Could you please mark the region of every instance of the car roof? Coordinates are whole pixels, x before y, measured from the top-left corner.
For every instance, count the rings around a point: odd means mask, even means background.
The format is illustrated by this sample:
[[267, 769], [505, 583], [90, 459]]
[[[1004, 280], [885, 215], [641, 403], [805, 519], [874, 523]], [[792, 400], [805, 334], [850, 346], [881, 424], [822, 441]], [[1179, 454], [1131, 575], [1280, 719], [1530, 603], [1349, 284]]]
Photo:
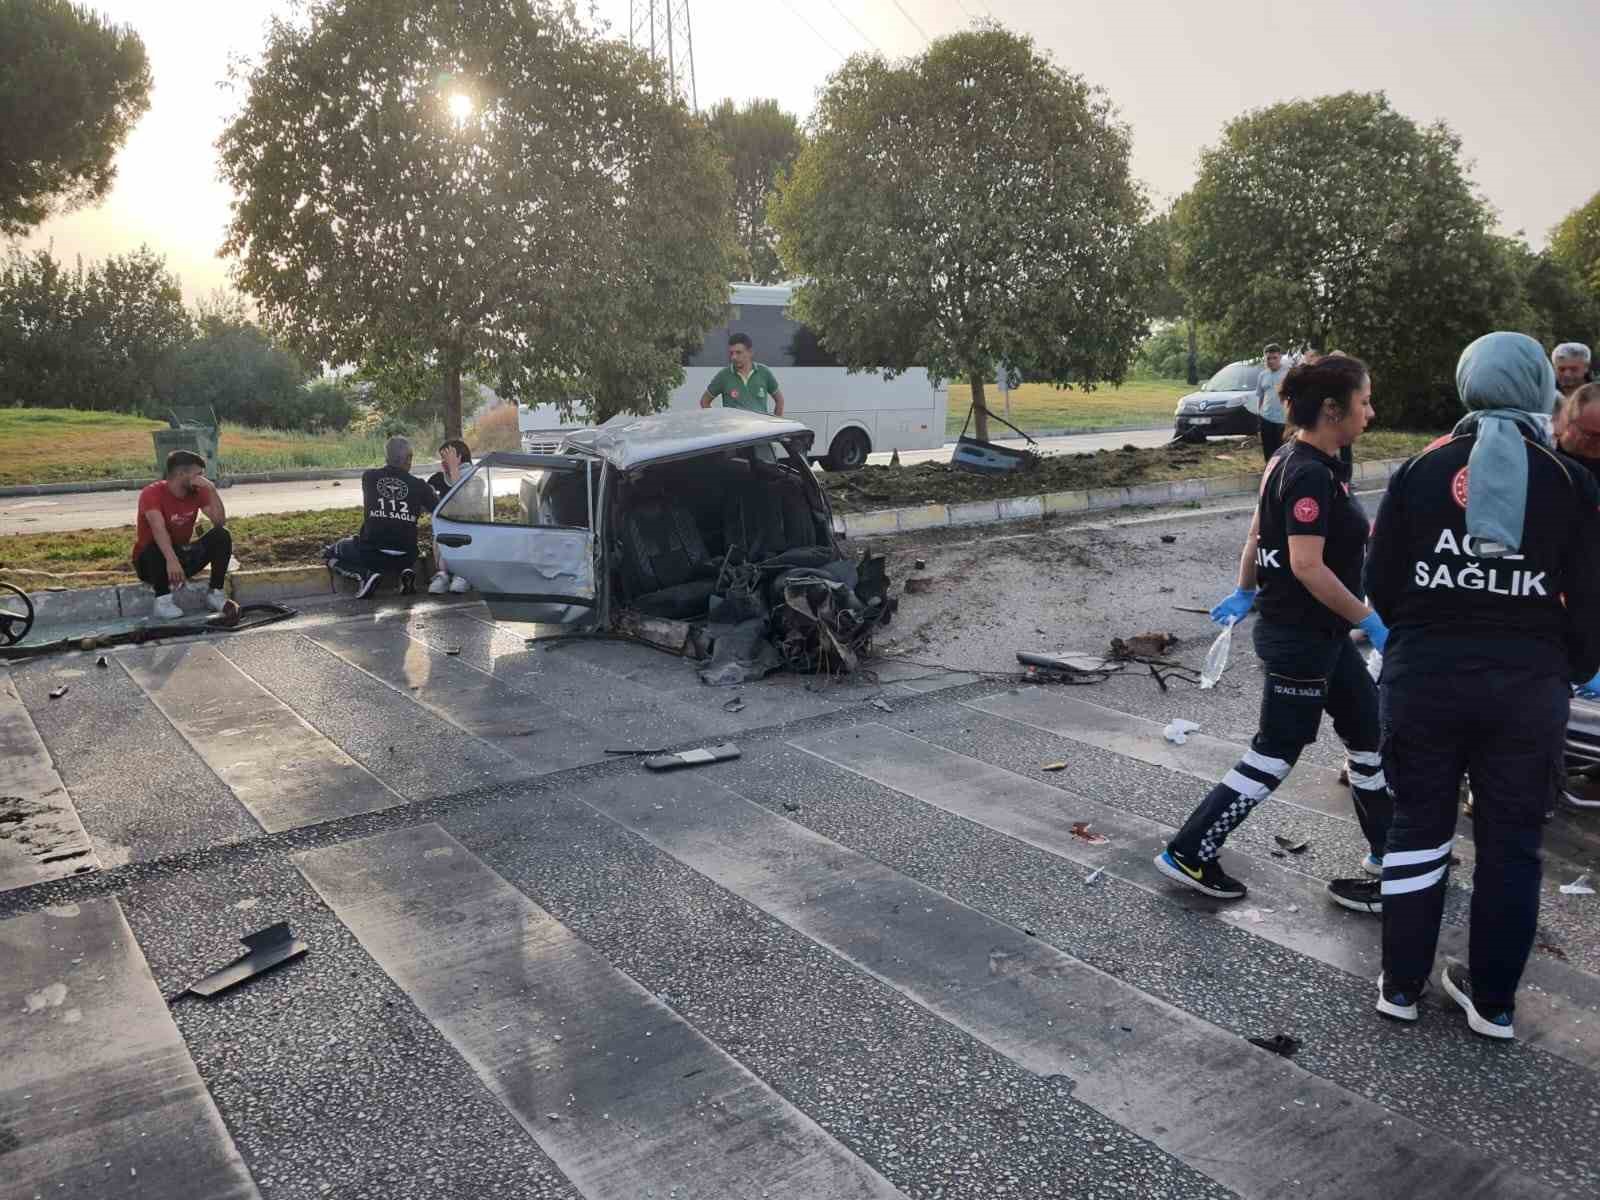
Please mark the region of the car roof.
[[568, 447], [602, 458], [623, 471], [650, 463], [728, 449], [810, 433], [808, 427], [796, 421], [743, 410], [717, 407], [706, 409], [672, 411], [644, 416], [620, 414], [598, 427], [570, 432], [564, 441]]

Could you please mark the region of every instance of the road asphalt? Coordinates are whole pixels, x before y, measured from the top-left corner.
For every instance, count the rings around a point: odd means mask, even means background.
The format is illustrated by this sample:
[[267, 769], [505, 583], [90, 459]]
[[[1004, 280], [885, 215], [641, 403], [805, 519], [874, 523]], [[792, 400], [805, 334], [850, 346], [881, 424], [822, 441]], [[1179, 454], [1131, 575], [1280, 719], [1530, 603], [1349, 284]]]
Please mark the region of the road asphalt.
[[[0, 499], [0, 536], [121, 527], [134, 522], [134, 494], [130, 492], [104, 492]], [[223, 490], [224, 501], [231, 515], [243, 517], [278, 513], [360, 507], [360, 487], [358, 479], [288, 483], [242, 484]], [[1170, 430], [1136, 430], [1113, 433], [1084, 434], [1039, 439], [1039, 448], [1045, 453], [1083, 453], [1131, 444], [1143, 447], [1163, 445], [1171, 438]], [[948, 461], [951, 450], [949, 446], [936, 450], [903, 452], [901, 462], [907, 465], [925, 461]], [[889, 455], [871, 455], [869, 462], [887, 463]], [[1019, 447], [1025, 444], [1018, 440], [996, 444]]]
[[[1173, 660], [1197, 667], [1216, 630], [1196, 612], [1226, 591], [1247, 517], [1240, 504], [877, 541], [897, 581], [920, 575], [866, 672], [836, 680], [781, 676], [731, 690], [702, 687], [688, 662], [630, 643], [524, 641], [531, 627], [497, 624], [472, 598], [340, 600], [254, 634], [54, 656], [0, 672], [0, 1197], [696, 1200], [1053, 1197], [1570, 1198], [1600, 1195], [1600, 898], [1558, 888], [1600, 864], [1600, 818], [1562, 815], [1549, 830], [1541, 927], [1509, 1045], [1477, 1039], [1448, 1000], [1430, 994], [1413, 1026], [1374, 1013], [1378, 922], [1330, 905], [1323, 889], [1364, 854], [1331, 731], [1229, 842], [1223, 861], [1253, 892], [1231, 906], [1174, 887], [1149, 860], [1251, 734], [1262, 675], [1245, 635], [1214, 692], [1129, 667], [1091, 686], [1040, 685], [1017, 676], [1016, 650], [1104, 651], [1112, 635], [1174, 633]], [[284, 921], [306, 953], [212, 1000], [184, 990], [245, 951], [239, 939]], [[1475, 852], [1463, 827], [1440, 953], [1463, 952]], [[729, 742], [742, 757], [657, 776], [627, 752]], [[1182, 747], [1161, 736], [1176, 715], [1201, 726]], [[1293, 1038], [1287, 1058], [1251, 1042]], [[1288, 856], [1273, 835], [1310, 843]]]

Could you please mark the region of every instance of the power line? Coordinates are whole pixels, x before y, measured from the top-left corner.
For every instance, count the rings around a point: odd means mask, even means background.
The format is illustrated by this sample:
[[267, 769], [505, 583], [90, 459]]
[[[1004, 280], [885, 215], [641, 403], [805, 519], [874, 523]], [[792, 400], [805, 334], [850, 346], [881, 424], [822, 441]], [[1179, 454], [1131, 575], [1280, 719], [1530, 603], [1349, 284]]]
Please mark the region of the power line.
[[827, 0], [834, 10], [850, 27], [864, 41], [881, 55], [883, 52], [880, 47], [857, 26], [853, 20], [841, 9], [835, 0]]
[[810, 31], [819, 41], [832, 51], [842, 60], [849, 58], [830, 41], [810, 22], [790, 0], [784, 0], [785, 5]]
[[899, 0], [892, 0], [895, 7], [901, 14], [913, 27], [923, 39], [926, 44], [931, 46], [931, 40], [923, 29], [915, 20], [903, 6]]

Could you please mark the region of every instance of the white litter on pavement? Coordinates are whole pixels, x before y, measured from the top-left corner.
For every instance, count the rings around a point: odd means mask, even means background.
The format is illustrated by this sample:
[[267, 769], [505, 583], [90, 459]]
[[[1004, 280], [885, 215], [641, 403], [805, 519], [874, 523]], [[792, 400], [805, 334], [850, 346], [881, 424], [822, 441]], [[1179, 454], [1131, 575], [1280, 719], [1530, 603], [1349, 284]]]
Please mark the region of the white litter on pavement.
[[1170, 742], [1180, 745], [1185, 744], [1188, 739], [1188, 734], [1199, 730], [1200, 726], [1194, 722], [1179, 718], [1174, 718], [1163, 730], [1164, 737]]
[[1569, 895], [1595, 895], [1595, 888], [1589, 884], [1589, 876], [1585, 873], [1570, 883], [1560, 886], [1560, 892]]

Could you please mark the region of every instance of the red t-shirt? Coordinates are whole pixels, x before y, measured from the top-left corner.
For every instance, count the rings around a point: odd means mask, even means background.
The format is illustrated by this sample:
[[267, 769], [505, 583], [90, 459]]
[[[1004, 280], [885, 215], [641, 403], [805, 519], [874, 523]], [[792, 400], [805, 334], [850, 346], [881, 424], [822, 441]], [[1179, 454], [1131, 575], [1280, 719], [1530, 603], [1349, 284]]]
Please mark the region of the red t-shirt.
[[140, 490], [137, 508], [137, 531], [132, 556], [135, 562], [145, 548], [154, 542], [153, 532], [146, 517], [146, 512], [157, 511], [162, 513], [169, 537], [175, 548], [189, 543], [194, 532], [197, 515], [203, 506], [203, 492], [180, 497], [174, 496], [165, 481], [157, 481]]

